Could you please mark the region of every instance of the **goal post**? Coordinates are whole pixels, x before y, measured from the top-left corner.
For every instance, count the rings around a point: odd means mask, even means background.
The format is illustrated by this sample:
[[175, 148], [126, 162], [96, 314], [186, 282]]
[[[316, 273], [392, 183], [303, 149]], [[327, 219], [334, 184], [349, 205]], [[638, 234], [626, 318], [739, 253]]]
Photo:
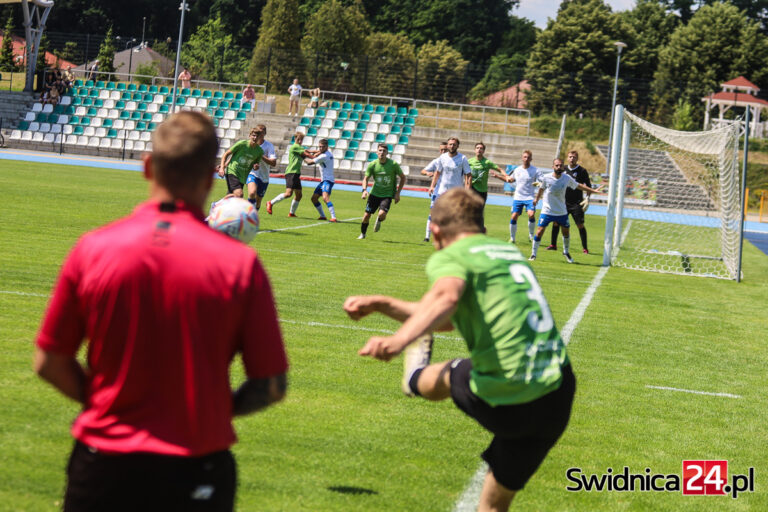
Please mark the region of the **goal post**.
[[738, 164], [739, 122], [704, 132], [682, 132], [656, 125], [633, 114], [619, 105], [615, 110], [606, 225], [604, 244], [604, 264], [639, 270], [730, 279], [737, 279], [741, 221], [741, 198]]

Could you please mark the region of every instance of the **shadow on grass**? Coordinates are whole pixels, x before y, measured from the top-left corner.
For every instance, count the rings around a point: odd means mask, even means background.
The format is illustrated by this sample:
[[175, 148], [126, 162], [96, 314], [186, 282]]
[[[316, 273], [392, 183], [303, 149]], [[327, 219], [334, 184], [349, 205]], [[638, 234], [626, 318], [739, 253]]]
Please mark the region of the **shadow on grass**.
[[373, 490], [359, 487], [349, 486], [330, 486], [326, 489], [343, 494], [356, 495], [375, 495], [379, 493]]

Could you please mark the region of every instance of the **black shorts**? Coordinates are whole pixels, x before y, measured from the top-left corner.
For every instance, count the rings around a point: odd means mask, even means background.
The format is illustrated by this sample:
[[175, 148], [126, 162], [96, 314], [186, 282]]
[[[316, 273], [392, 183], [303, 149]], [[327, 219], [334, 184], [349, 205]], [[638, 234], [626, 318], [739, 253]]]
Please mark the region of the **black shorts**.
[[370, 194], [366, 205], [365, 212], [372, 214], [378, 209], [383, 211], [388, 212], [391, 206], [392, 198], [388, 197], [384, 198], [380, 197]]
[[484, 205], [487, 201], [487, 198], [488, 192], [481, 192], [477, 190], [473, 187], [470, 187], [471, 190], [477, 194], [483, 199]]
[[567, 213], [571, 215], [573, 219], [575, 224], [584, 224], [584, 212], [580, 204], [581, 203], [567, 203], [566, 205], [567, 209]]
[[563, 368], [563, 378], [560, 388], [529, 403], [493, 407], [474, 394], [469, 387], [469, 380], [472, 364], [470, 359], [460, 359], [451, 364], [450, 382], [452, 399], [460, 409], [494, 435], [490, 445], [482, 454], [482, 458], [488, 463], [496, 480], [507, 489], [517, 491], [524, 487], [566, 428], [570, 415], [575, 389], [575, 378], [570, 365]]
[[235, 174], [226, 174], [226, 178], [228, 193], [233, 193], [235, 190], [244, 188], [244, 185]]
[[301, 190], [302, 186], [299, 173], [290, 173], [285, 175], [286, 189]]
[[75, 445], [67, 467], [68, 480], [63, 510], [67, 512], [96, 511], [126, 512], [183, 510], [188, 511], [228, 511], [233, 511], [236, 485], [236, 464], [230, 451], [222, 451], [199, 457], [184, 457], [142, 453], [118, 455], [108, 455], [94, 450], [78, 441]]

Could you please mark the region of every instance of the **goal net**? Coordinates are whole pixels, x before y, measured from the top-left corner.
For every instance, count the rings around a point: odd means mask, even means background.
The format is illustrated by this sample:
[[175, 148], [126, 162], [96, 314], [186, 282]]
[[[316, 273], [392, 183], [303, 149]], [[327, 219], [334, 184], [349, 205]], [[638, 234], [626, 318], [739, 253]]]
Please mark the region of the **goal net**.
[[605, 263], [637, 270], [733, 279], [737, 277], [740, 230], [740, 194], [738, 164], [739, 123], [704, 132], [681, 132], [655, 125], [632, 114], [619, 106], [616, 113], [609, 194], [608, 221], [606, 226]]

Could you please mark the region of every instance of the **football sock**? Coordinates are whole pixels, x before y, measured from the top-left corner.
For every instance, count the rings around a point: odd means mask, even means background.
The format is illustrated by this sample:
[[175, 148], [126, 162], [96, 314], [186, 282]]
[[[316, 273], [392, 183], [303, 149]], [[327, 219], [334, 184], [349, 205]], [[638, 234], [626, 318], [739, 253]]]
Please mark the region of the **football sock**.
[[428, 239], [430, 238], [431, 215], [429, 215], [427, 220], [426, 225], [425, 238]]
[[514, 241], [516, 237], [517, 224], [517, 220], [510, 220], [510, 238]]
[[336, 217], [335, 210], [334, 206], [332, 202], [328, 202], [327, 205], [328, 208], [330, 213], [331, 218], [335, 218]]
[[541, 241], [541, 237], [534, 237], [534, 241], [532, 247], [532, 255], [535, 256], [537, 255], [538, 249]]
[[563, 240], [563, 252], [565, 253], [569, 253], [570, 239], [570, 237], [565, 237], [564, 235]]
[[579, 232], [583, 249], [587, 250], [587, 232], [585, 227], [581, 227], [583, 228], [579, 228]]
[[409, 386], [411, 390], [415, 396], [421, 396], [418, 390], [418, 385], [417, 387], [418, 380], [424, 368], [423, 367], [415, 370], [411, 375], [409, 379]]
[[535, 219], [529, 219], [528, 226], [529, 231], [529, 235], [532, 237], [534, 236], [536, 221], [535, 223]]
[[273, 203], [271, 204], [274, 205], [285, 199], [285, 197], [284, 193], [280, 193], [274, 198], [269, 202]]
[[314, 205], [321, 216], [325, 216], [321, 203], [320, 204], [319, 202]]
[[552, 228], [551, 239], [551, 245], [556, 246], [558, 237], [559, 236], [560, 228], [558, 224], [554, 224]]
[[290, 213], [294, 215], [298, 207], [299, 203], [296, 199], [292, 200], [290, 208]]
[[364, 236], [366, 234], [369, 224], [370, 223], [364, 222], [362, 223], [361, 224], [361, 232]]
[[255, 206], [256, 204], [256, 198], [248, 198], [248, 200], [251, 204]]

